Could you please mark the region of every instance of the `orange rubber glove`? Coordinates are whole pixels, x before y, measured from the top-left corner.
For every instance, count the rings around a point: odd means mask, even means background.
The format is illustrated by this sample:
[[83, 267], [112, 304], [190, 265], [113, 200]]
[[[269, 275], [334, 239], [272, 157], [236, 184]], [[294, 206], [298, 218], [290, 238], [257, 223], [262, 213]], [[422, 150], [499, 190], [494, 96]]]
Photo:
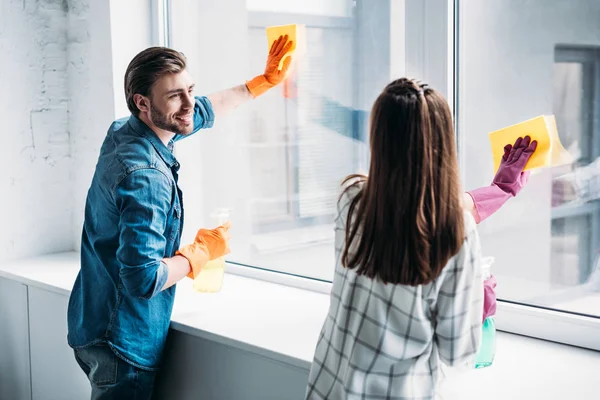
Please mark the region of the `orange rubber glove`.
[[188, 260], [191, 266], [191, 271], [187, 276], [193, 279], [197, 276], [208, 261], [216, 259], [230, 253], [229, 244], [230, 235], [228, 231], [231, 225], [229, 221], [226, 223], [214, 229], [200, 229], [197, 233], [194, 242], [181, 248], [175, 254], [183, 256]]
[[264, 74], [257, 76], [251, 80], [246, 82], [246, 85], [252, 96], [256, 98], [283, 81], [291, 62], [291, 56], [287, 57], [282, 66], [280, 71], [278, 67], [281, 60], [292, 47], [293, 41], [288, 41], [288, 37], [287, 35], [281, 36], [273, 42], [267, 60], [267, 62]]

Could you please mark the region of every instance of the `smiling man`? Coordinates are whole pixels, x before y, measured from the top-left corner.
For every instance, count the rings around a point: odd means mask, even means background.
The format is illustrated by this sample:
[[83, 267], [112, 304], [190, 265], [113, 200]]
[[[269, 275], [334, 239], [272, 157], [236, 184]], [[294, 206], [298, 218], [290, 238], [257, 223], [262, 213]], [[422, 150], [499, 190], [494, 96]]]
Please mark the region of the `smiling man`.
[[184, 218], [182, 193], [178, 186], [179, 163], [173, 154], [174, 143], [204, 128], [210, 128], [215, 120], [246, 101], [262, 94], [282, 81], [289, 66], [290, 56], [285, 60], [282, 69], [278, 68], [280, 61], [293, 44], [282, 36], [271, 47], [264, 73], [239, 86], [204, 97], [194, 97], [194, 82], [186, 69], [186, 60], [183, 54], [169, 48], [155, 47], [144, 50], [131, 61], [125, 75], [125, 93], [131, 116], [112, 123], [102, 146], [94, 175], [87, 195], [81, 247], [81, 267], [70, 297], [68, 311], [68, 343], [74, 350], [76, 360], [91, 382], [92, 399], [151, 399], [155, 375], [161, 358], [169, 326], [175, 292], [175, 284], [186, 276], [195, 277], [209, 260], [222, 256], [228, 252], [229, 224], [213, 229], [200, 229], [193, 243], [179, 247]]

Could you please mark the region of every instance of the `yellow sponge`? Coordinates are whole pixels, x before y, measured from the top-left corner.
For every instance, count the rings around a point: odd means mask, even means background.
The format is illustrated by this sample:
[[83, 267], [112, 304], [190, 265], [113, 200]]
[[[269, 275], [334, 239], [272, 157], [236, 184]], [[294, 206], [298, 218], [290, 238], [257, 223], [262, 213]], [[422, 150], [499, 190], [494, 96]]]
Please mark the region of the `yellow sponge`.
[[305, 25], [299, 24], [292, 24], [288, 25], [271, 26], [266, 28], [266, 31], [268, 43], [268, 50], [270, 50], [273, 43], [276, 40], [281, 36], [288, 35], [288, 40], [294, 41], [293, 42], [291, 49], [282, 59], [279, 65], [279, 69], [281, 69], [284, 61], [288, 56], [295, 55], [292, 60], [293, 65], [298, 57], [304, 56], [306, 49], [306, 30]]
[[571, 155], [564, 148], [561, 142], [557, 130], [555, 118], [553, 115], [543, 115], [525, 121], [490, 133], [489, 138], [494, 161], [494, 171], [497, 171], [504, 153], [504, 146], [508, 144], [514, 144], [517, 138], [529, 135], [532, 139], [538, 142], [536, 149], [526, 165], [525, 170], [530, 170], [543, 167], [553, 167], [566, 164], [573, 162]]

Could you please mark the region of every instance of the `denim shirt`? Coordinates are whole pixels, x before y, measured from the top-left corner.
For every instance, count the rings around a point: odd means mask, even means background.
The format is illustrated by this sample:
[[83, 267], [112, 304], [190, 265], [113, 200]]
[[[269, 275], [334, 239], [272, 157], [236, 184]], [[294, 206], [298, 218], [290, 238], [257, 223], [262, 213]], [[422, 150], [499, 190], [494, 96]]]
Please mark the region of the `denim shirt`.
[[[87, 196], [81, 246], [81, 267], [73, 287], [68, 306], [68, 344], [74, 348], [82, 348], [104, 341], [122, 358], [141, 369], [155, 370], [160, 359], [169, 327], [176, 286], [161, 291], [168, 278], [168, 269], [162, 259], [172, 257], [179, 247], [183, 223], [183, 210], [182, 193], [177, 184], [179, 164], [172, 152], [173, 142], [189, 135], [176, 135], [166, 147], [154, 132], [138, 118], [133, 116], [113, 122], [102, 145], [95, 172]], [[212, 127], [214, 120], [212, 105], [206, 97], [196, 97], [194, 117], [194, 131]]]

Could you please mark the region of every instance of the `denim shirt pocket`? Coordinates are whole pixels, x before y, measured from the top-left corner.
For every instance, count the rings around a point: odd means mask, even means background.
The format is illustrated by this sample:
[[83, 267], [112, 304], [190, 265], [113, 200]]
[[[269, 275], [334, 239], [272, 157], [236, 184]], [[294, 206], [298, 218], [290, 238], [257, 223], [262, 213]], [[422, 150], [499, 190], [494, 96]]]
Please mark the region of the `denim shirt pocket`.
[[176, 200], [172, 210], [172, 214], [170, 220], [170, 232], [169, 237], [171, 245], [175, 245], [174, 241], [178, 241], [181, 225], [181, 214], [182, 216], [181, 206], [177, 200]]

